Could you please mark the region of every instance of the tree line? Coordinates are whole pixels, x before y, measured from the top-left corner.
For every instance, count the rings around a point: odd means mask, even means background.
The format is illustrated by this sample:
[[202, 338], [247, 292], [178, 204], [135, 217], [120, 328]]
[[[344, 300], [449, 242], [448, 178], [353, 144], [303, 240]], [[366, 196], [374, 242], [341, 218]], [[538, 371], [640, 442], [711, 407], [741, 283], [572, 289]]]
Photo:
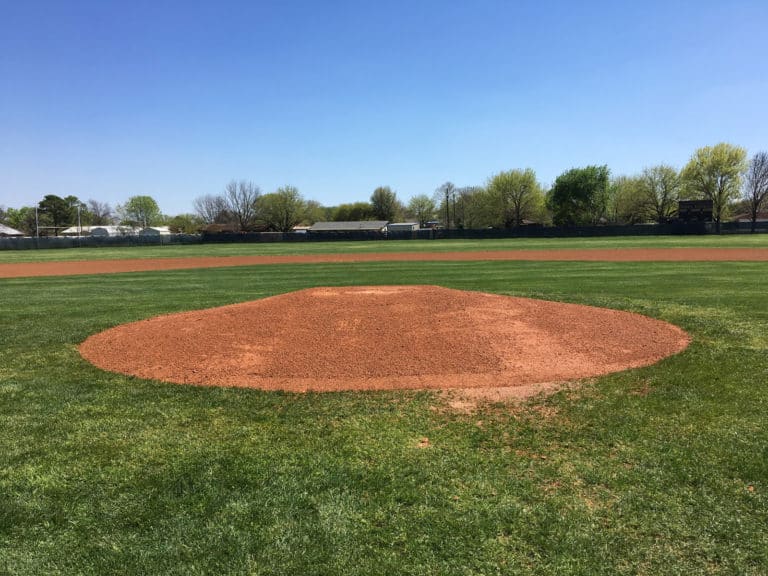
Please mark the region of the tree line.
[[760, 212], [768, 209], [768, 152], [757, 152], [749, 161], [744, 148], [725, 143], [698, 148], [681, 171], [667, 164], [648, 167], [638, 174], [612, 177], [607, 165], [594, 165], [570, 169], [560, 174], [548, 190], [539, 182], [532, 168], [503, 171], [491, 176], [483, 186], [458, 187], [447, 181], [430, 194], [417, 194], [404, 204], [389, 186], [375, 188], [368, 200], [328, 207], [304, 198], [297, 188], [287, 185], [265, 195], [256, 184], [248, 180], [230, 181], [219, 194], [209, 194], [193, 199], [194, 213], [168, 216], [162, 214], [156, 201], [150, 196], [133, 196], [113, 209], [110, 205], [94, 200], [83, 202], [75, 196], [46, 195], [36, 207], [0, 208], [0, 222], [29, 234], [39, 229], [57, 231], [68, 226], [118, 224], [137, 226], [167, 225], [175, 232], [193, 233], [210, 224], [234, 231], [289, 231], [299, 224], [311, 224], [317, 221], [404, 220], [416, 221], [423, 227], [434, 221], [448, 228], [512, 228], [534, 223], [562, 226], [611, 224], [663, 223], [675, 218], [679, 199], [706, 199], [712, 201], [714, 221], [717, 229], [730, 212], [746, 213], [754, 226]]

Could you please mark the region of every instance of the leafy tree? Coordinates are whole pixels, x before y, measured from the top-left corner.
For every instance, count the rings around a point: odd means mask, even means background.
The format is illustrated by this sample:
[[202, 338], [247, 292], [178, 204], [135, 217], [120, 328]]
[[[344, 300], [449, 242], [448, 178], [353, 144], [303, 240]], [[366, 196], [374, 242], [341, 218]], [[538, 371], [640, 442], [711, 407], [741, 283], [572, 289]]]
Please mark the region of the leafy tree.
[[67, 227], [76, 223], [77, 219], [77, 210], [78, 206], [83, 207], [82, 203], [74, 196], [68, 196], [65, 198], [50, 194], [45, 196], [38, 204], [38, 210], [44, 212], [46, 217], [46, 225], [54, 227], [54, 234], [58, 235], [58, 229]]
[[743, 196], [749, 212], [751, 221], [751, 232], [755, 232], [758, 214], [763, 207], [768, 204], [768, 153], [764, 152], [759, 152], [754, 155], [749, 164], [746, 174]]
[[372, 220], [375, 218], [372, 205], [367, 202], [358, 202], [354, 203], [341, 204], [334, 209], [332, 219], [334, 221], [355, 221]]
[[36, 233], [35, 218], [35, 207], [22, 207], [20, 208], [8, 208], [5, 215], [4, 223], [13, 228], [25, 233], [27, 235], [33, 235]]
[[224, 197], [227, 203], [227, 207], [237, 225], [241, 231], [249, 231], [254, 229], [257, 221], [257, 203], [261, 195], [260, 188], [251, 182], [243, 180], [238, 182], [233, 180], [225, 187]]
[[205, 223], [197, 214], [180, 214], [167, 219], [167, 223], [172, 233], [191, 234], [196, 234]]
[[160, 223], [162, 216], [157, 202], [150, 196], [142, 195], [130, 197], [124, 205], [119, 205], [117, 209], [123, 223], [145, 227], [156, 225]]
[[301, 222], [311, 225], [319, 221], [326, 221], [332, 219], [332, 212], [315, 200], [308, 200], [306, 203], [306, 210]]
[[644, 169], [639, 180], [639, 188], [646, 203], [651, 216], [657, 223], [663, 223], [673, 216], [677, 210], [677, 205], [682, 185], [680, 175], [676, 169], [668, 165], [662, 164], [657, 166]]
[[436, 207], [434, 202], [427, 194], [421, 194], [412, 197], [409, 201], [407, 208], [408, 213], [419, 222], [420, 226], [425, 226], [427, 222], [433, 219]]
[[462, 208], [464, 226], [470, 229], [478, 229], [494, 227], [498, 227], [500, 222], [499, 215], [494, 204], [492, 195], [483, 187], [466, 188], [460, 195], [460, 204]]
[[603, 216], [607, 206], [609, 181], [609, 170], [606, 165], [598, 166], [593, 165], [582, 168], [576, 168], [569, 170], [558, 176], [553, 187], [549, 192], [548, 205], [553, 214], [553, 221], [555, 225], [564, 226], [597, 224]]
[[725, 143], [720, 143], [712, 147], [698, 148], [682, 172], [682, 179], [686, 192], [693, 197], [703, 198], [711, 200], [713, 204], [713, 216], [716, 226], [716, 232], [720, 232], [721, 222], [726, 212], [729, 202], [739, 197], [741, 186], [741, 177], [746, 168], [746, 149]]
[[606, 210], [606, 217], [609, 222], [621, 224], [637, 224], [648, 221], [649, 209], [649, 204], [641, 186], [641, 176], [619, 176], [611, 180], [609, 188]]
[[271, 231], [290, 232], [292, 228], [303, 220], [306, 214], [307, 206], [298, 189], [292, 186], [280, 187], [276, 192], [262, 196], [258, 203], [258, 210], [260, 218]]
[[510, 228], [521, 225], [524, 219], [529, 219], [539, 212], [544, 202], [544, 196], [533, 170], [529, 168], [524, 170], [514, 170], [498, 173], [489, 180], [486, 190], [500, 217], [501, 225], [505, 228]]
[[375, 188], [370, 200], [374, 218], [378, 220], [392, 221], [395, 220], [397, 215], [402, 212], [402, 206], [398, 200], [396, 194], [387, 186]]
[[229, 205], [224, 196], [207, 194], [194, 199], [193, 204], [197, 216], [206, 224], [225, 224], [234, 221], [233, 216], [229, 209]]

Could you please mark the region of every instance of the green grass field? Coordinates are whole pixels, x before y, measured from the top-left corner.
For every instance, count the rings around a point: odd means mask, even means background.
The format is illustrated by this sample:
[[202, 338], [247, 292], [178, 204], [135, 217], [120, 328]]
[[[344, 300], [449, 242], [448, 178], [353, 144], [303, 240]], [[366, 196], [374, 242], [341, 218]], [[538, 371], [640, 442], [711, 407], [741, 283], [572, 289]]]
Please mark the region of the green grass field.
[[[0, 574], [554, 574], [768, 574], [768, 267], [765, 263], [389, 262], [383, 263], [268, 266], [112, 275], [0, 280]], [[439, 395], [419, 392], [290, 394], [174, 386], [101, 372], [80, 359], [75, 346], [89, 335], [113, 325], [158, 314], [239, 302], [312, 286], [420, 283], [597, 305], [635, 311], [676, 323], [693, 334], [690, 349], [657, 365], [597, 379], [579, 388], [514, 406], [490, 405], [470, 414], [450, 411]], [[539, 247], [550, 243], [510, 241], [496, 247]], [[204, 250], [261, 250], [272, 246], [204, 247]]]
[[74, 260], [181, 257], [200, 256], [280, 255], [388, 252], [437, 252], [483, 250], [548, 249], [703, 247], [749, 247], [768, 248], [768, 234], [738, 234], [718, 236], [667, 236], [588, 238], [554, 238], [532, 239], [516, 238], [492, 240], [414, 240], [265, 243], [184, 245], [32, 250], [0, 250], [0, 263]]

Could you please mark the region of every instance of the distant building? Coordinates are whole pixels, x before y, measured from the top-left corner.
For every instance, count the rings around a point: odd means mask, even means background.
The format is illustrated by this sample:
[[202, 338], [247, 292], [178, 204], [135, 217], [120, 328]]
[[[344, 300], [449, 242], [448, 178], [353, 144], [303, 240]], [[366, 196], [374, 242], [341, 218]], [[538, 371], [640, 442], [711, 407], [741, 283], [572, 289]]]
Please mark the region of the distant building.
[[[734, 221], [741, 223], [752, 223], [752, 218], [751, 214], [747, 213], [742, 213], [733, 217]], [[757, 215], [756, 222], [760, 223], [764, 222], [768, 222], [768, 212], [758, 212]]]
[[0, 224], [0, 237], [18, 237], [25, 236], [23, 232], [17, 230], [2, 224]]
[[172, 234], [168, 226], [155, 226], [153, 227], [146, 227], [140, 230], [139, 235], [142, 236], [168, 236]]
[[420, 226], [418, 222], [401, 222], [397, 223], [389, 223], [386, 228], [388, 232], [407, 232], [419, 230]]
[[309, 233], [339, 233], [362, 232], [384, 232], [388, 224], [388, 221], [341, 221], [339, 222], [317, 222], [309, 228]]
[[104, 226], [90, 226], [90, 235], [96, 237], [130, 236], [134, 236], [138, 234], [138, 229], [130, 226], [102, 225]]

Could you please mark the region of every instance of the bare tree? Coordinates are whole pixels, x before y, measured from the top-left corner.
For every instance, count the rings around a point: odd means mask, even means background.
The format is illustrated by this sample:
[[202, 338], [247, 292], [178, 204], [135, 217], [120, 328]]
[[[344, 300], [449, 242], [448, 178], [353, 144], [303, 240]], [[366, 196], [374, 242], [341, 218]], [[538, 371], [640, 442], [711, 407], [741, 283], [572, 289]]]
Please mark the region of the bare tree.
[[214, 195], [208, 194], [194, 199], [193, 204], [196, 214], [207, 224], [211, 224], [215, 223], [220, 224], [231, 221], [231, 215], [229, 212], [227, 200], [221, 195]]
[[751, 232], [755, 232], [758, 215], [760, 211], [768, 202], [768, 153], [764, 152], [757, 152], [751, 160], [745, 176], [744, 199], [747, 201], [750, 213], [751, 223]]
[[91, 198], [87, 203], [87, 209], [91, 216], [90, 220], [92, 225], [108, 225], [113, 223], [114, 216], [111, 206], [107, 203], [100, 202]]
[[225, 188], [224, 197], [227, 203], [228, 210], [230, 211], [241, 231], [248, 231], [254, 228], [257, 218], [257, 202], [261, 195], [260, 188], [251, 182], [243, 180], [238, 182], [233, 180]]
[[450, 205], [452, 197], [455, 205], [455, 199], [456, 187], [452, 182], [448, 181], [436, 189], [435, 193], [435, 197], [438, 203], [441, 203], [445, 212], [445, 225], [446, 229], [450, 229]]

